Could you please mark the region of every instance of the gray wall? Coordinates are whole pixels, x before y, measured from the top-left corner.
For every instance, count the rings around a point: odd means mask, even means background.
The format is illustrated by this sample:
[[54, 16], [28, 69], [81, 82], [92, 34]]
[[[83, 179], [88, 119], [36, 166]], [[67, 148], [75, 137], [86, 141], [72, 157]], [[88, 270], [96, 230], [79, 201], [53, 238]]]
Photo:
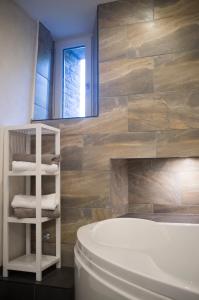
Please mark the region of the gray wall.
[[47, 119], [52, 119], [52, 98], [53, 76], [54, 50], [54, 43], [50, 32], [40, 23], [39, 26], [38, 49], [37, 61], [36, 72], [35, 93], [34, 114], [34, 120]]
[[11, 0], [1, 0], [0, 3], [0, 76], [0, 125], [11, 125], [27, 123], [30, 121], [31, 115], [31, 108], [33, 85], [33, 78], [34, 62], [36, 39], [36, 23], [28, 16]]
[[[33, 79], [34, 61], [36, 41], [36, 23], [27, 15], [11, 0], [1, 0], [0, 3], [0, 81], [0, 126], [25, 124], [30, 122], [33, 85]], [[3, 141], [2, 130], [0, 127], [0, 266], [2, 262], [2, 203], [3, 157]], [[15, 245], [11, 248], [15, 251]]]

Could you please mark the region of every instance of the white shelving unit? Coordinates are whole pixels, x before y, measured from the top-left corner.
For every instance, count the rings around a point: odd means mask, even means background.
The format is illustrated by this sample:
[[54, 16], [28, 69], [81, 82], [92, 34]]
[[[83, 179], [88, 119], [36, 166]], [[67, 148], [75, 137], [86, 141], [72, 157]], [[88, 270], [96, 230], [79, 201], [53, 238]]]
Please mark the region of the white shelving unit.
[[[42, 139], [46, 134], [49, 135], [54, 136], [54, 153], [60, 156], [60, 131], [59, 129], [42, 124], [31, 124], [26, 126], [16, 127], [8, 127], [5, 129], [4, 144], [4, 209], [3, 213], [4, 217], [3, 236], [3, 276], [8, 277], [8, 271], [12, 270], [36, 273], [36, 281], [42, 281], [42, 271], [55, 264], [59, 269], [61, 266], [61, 222], [60, 217], [55, 220], [56, 232], [56, 252], [55, 256], [47, 255], [42, 255], [42, 224], [51, 220], [50, 218], [42, 217], [41, 211], [42, 183], [42, 176], [55, 176], [55, 190], [56, 196], [59, 201], [58, 207], [61, 211], [60, 202], [60, 165], [57, 173], [46, 173], [41, 170], [42, 159]], [[19, 219], [13, 216], [10, 205], [12, 198], [10, 194], [11, 184], [11, 179], [22, 177], [25, 177], [25, 193], [30, 195], [31, 185], [31, 176], [35, 176], [36, 192], [36, 218], [29, 218]], [[35, 140], [36, 168], [35, 171], [17, 172], [13, 172], [11, 168], [12, 156], [13, 153], [22, 152], [31, 153], [31, 141], [33, 136]], [[11, 228], [10, 227], [11, 224], [24, 224], [19, 226], [25, 226], [24, 245], [24, 252], [22, 255], [20, 247], [16, 252], [21, 253], [18, 257], [16, 254], [10, 254], [13, 246], [10, 241]], [[35, 224], [36, 228], [36, 254], [31, 254], [31, 224]]]

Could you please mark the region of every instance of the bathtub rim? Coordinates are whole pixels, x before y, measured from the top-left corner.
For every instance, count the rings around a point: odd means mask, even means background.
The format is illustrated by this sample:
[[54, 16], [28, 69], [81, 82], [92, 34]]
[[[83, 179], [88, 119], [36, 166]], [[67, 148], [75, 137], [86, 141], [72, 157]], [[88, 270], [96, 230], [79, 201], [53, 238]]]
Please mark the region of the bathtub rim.
[[[96, 254], [93, 250], [89, 249], [89, 245], [85, 245], [84, 241], [82, 241], [81, 236], [82, 232], [89, 229], [91, 230], [99, 223], [104, 223], [109, 222], [116, 219], [118, 223], [122, 218], [112, 218], [114, 219], [109, 219], [102, 221], [96, 222], [83, 226], [78, 230], [77, 235], [77, 241], [75, 247], [76, 250], [80, 250], [80, 256], [81, 253], [89, 259], [89, 264], [95, 263], [98, 266], [102, 265], [109, 272], [119, 277], [119, 275], [121, 272], [125, 273], [125, 277], [121, 277], [130, 282], [131, 282], [129, 278], [133, 276], [133, 283], [140, 287], [145, 288], [146, 284], [146, 279], [148, 284], [148, 290], [161, 296], [168, 297], [168, 293], [172, 297], [173, 293], [171, 293], [171, 288], [174, 293], [180, 293], [187, 294], [187, 297], [190, 297], [190, 292], [194, 298], [194, 294], [197, 298], [192, 299], [199, 299], [199, 290], [194, 290], [196, 289], [190, 287], [186, 288], [181, 285], [165, 282], [149, 276], [146, 274], [140, 272], [134, 272], [130, 269], [125, 269], [122, 265], [115, 262], [114, 263], [110, 261], [105, 257], [102, 257]], [[139, 220], [155, 223], [159, 223], [163, 225], [170, 226], [181, 226], [199, 227], [199, 224], [185, 223], [176, 223], [158, 222], [150, 220], [142, 219], [139, 218]], [[157, 284], [159, 289], [163, 291], [163, 294], [157, 293]], [[94, 244], [94, 241], [90, 238], [87, 242]], [[126, 220], [135, 220], [132, 218], [123, 218]], [[96, 246], [107, 247], [109, 246], [102, 246], [96, 243]], [[168, 291], [164, 294], [165, 289]]]
[[[130, 283], [130, 288], [129, 286], [129, 282], [124, 280], [123, 278], [120, 278], [114, 274], [113, 274], [106, 270], [104, 270], [92, 262], [83, 254], [82, 258], [82, 253], [78, 253], [76, 245], [74, 249], [75, 256], [75, 277], [77, 276], [79, 281], [80, 277], [76, 275], [76, 273], [79, 273], [78, 266], [79, 265], [86, 270], [89, 275], [89, 276], [93, 276], [94, 278], [102, 283], [107, 287], [118, 293], [120, 296], [124, 296], [124, 295], [129, 298], [126, 299], [133, 299], [131, 300], [139, 299], [133, 296], [137, 296], [134, 293], [137, 293], [139, 296], [144, 294], [145, 298], [143, 299], [152, 300], [169, 300], [169, 298], [162, 295], [158, 294], [151, 290], [144, 288], [143, 287], [133, 283]], [[124, 287], [122, 289], [112, 282], [107, 280], [107, 275], [110, 276], [116, 280], [118, 285], [119, 282], [124, 284]], [[98, 272], [100, 270], [102, 274], [103, 272], [103, 277], [100, 276]], [[106, 280], [103, 279], [106, 274]], [[133, 290], [133, 294], [132, 293], [132, 288]]]

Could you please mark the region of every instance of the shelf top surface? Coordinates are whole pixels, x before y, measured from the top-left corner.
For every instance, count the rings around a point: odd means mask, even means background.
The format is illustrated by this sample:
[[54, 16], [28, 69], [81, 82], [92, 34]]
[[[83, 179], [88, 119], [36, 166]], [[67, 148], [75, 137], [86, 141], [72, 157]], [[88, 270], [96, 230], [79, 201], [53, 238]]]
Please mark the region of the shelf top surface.
[[[16, 258], [8, 262], [7, 268], [11, 270], [15, 270], [31, 272], [36, 272], [36, 255], [34, 254], [29, 254], [27, 255], [23, 255]], [[46, 255], [42, 255], [41, 258], [41, 269], [42, 271], [51, 266], [59, 261], [59, 258], [55, 256]]]
[[34, 135], [36, 134], [36, 130], [37, 128], [41, 128], [42, 134], [55, 134], [60, 132], [60, 129], [44, 124], [40, 123], [36, 123], [38, 124], [30, 124], [18, 126], [11, 126], [4, 128], [7, 130], [11, 132], [19, 133], [29, 135]]

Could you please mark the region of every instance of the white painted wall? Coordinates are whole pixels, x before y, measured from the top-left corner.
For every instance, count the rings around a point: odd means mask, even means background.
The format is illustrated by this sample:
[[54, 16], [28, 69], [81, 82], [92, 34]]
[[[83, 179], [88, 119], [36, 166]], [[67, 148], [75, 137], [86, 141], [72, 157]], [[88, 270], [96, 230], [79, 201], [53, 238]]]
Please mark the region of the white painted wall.
[[0, 265], [2, 265], [2, 221], [3, 217], [2, 212], [2, 206], [3, 190], [3, 130], [4, 129], [0, 128]]
[[34, 69], [36, 45], [37, 29], [37, 24], [20, 8], [11, 0], [0, 0], [0, 266], [2, 262], [2, 182], [3, 156], [2, 158], [3, 148], [2, 131], [1, 127], [9, 125], [15, 125], [28, 123], [30, 122], [34, 85]]
[[11, 0], [0, 0], [0, 126], [21, 124], [24, 123], [29, 123], [31, 114], [31, 106], [33, 87], [33, 78], [36, 36], [36, 22], [31, 19], [28, 15]]

